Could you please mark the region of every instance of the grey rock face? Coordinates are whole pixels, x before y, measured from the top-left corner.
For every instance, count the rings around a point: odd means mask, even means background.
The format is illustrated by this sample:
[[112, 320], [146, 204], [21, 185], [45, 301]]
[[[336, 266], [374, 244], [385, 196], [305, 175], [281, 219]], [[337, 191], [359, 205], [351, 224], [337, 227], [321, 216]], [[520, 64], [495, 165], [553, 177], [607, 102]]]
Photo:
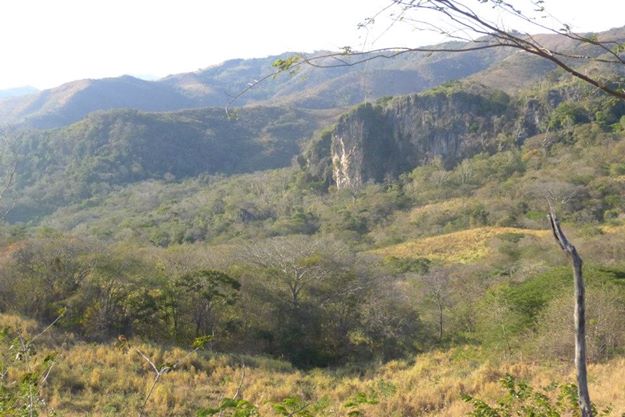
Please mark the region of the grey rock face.
[[329, 141], [330, 158], [314, 154], [315, 150], [327, 152], [328, 146], [314, 146], [304, 155], [305, 167], [309, 173], [328, 173], [319, 164], [331, 164], [331, 179], [325, 178], [340, 189], [357, 188], [368, 182], [382, 182], [440, 157], [445, 166], [452, 167], [463, 159], [481, 152], [494, 152], [509, 144], [516, 144], [539, 131], [541, 108], [535, 103], [517, 105], [503, 92], [473, 85], [460, 88], [442, 88], [423, 94], [399, 97], [383, 103], [361, 105], [340, 118], [333, 130], [325, 135], [324, 140]]

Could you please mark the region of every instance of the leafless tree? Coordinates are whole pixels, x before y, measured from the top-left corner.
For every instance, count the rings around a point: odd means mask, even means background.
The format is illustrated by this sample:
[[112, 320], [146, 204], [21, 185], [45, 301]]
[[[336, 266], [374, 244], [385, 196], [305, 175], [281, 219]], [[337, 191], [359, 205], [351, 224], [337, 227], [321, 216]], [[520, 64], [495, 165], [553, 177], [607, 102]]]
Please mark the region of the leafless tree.
[[[551, 62], [573, 76], [596, 87], [613, 96], [625, 100], [625, 90], [615, 86], [608, 80], [602, 80], [595, 75], [587, 74], [577, 68], [579, 63], [593, 62], [619, 66], [625, 65], [625, 40], [616, 38], [600, 38], [596, 36], [575, 33], [568, 24], [561, 22], [548, 12], [548, 1], [540, 0], [391, 0], [388, 8], [394, 23], [405, 23], [411, 25], [416, 31], [432, 31], [443, 35], [448, 39], [460, 41], [473, 48], [507, 47], [523, 51]], [[536, 32], [556, 35], [559, 38], [573, 42], [577, 47], [584, 46], [581, 53], [569, 51], [565, 42], [546, 42], [544, 37], [535, 35]], [[488, 18], [486, 11], [495, 10], [497, 18]]]
[[441, 269], [437, 269], [429, 272], [423, 276], [423, 281], [428, 297], [434, 305], [436, 309], [437, 324], [438, 330], [438, 336], [439, 342], [442, 341], [444, 334], [444, 321], [445, 311], [450, 305], [451, 285], [449, 271]]
[[278, 285], [285, 287], [288, 293], [290, 305], [295, 308], [299, 307], [303, 291], [309, 287], [322, 283], [339, 270], [338, 260], [345, 260], [350, 256], [346, 248], [338, 243], [303, 235], [277, 237], [243, 247], [241, 253], [247, 262], [262, 268], [272, 273]]
[[586, 359], [586, 334], [585, 311], [585, 291], [582, 267], [582, 260], [573, 244], [567, 238], [562, 230], [554, 209], [550, 204], [549, 220], [554, 237], [561, 248], [570, 260], [572, 265], [573, 271], [575, 294], [575, 308], [574, 313], [575, 335], [575, 363], [577, 375], [579, 404], [580, 409], [583, 417], [592, 417], [592, 411], [590, 398], [588, 389]]

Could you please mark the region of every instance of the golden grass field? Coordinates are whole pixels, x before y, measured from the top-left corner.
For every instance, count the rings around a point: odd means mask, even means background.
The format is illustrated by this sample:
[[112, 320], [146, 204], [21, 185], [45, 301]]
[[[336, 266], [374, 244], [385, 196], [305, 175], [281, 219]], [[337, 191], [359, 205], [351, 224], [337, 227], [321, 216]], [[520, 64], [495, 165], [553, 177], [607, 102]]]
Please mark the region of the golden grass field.
[[[574, 382], [572, 363], [557, 362], [545, 364], [524, 361], [519, 358], [488, 358], [482, 350], [472, 347], [458, 348], [419, 355], [408, 361], [394, 361], [363, 369], [315, 370], [307, 372], [293, 369], [286, 363], [274, 359], [187, 351], [178, 348], [164, 349], [132, 341], [129, 348], [123, 349], [111, 344], [104, 345], [76, 343], [62, 335], [54, 334], [41, 342], [49, 346], [38, 351], [34, 361], [54, 350], [59, 354], [56, 364], [42, 389], [43, 397], [61, 416], [135, 416], [152, 384], [154, 374], [147, 362], [135, 350], [141, 350], [158, 365], [178, 363], [177, 369], [164, 375], [146, 404], [147, 416], [193, 416], [199, 408], [216, 405], [223, 397], [233, 397], [238, 390], [239, 396], [257, 405], [262, 416], [276, 416], [272, 405], [290, 396], [297, 396], [313, 408], [318, 401], [324, 405], [318, 416], [346, 416], [348, 411], [344, 403], [360, 392], [376, 395], [379, 403], [363, 405], [360, 409], [368, 417], [464, 417], [470, 408], [461, 399], [461, 393], [467, 393], [491, 401], [504, 393], [497, 381], [507, 373], [529, 381], [536, 387], [546, 386], [553, 382]], [[593, 401], [601, 408], [611, 404], [613, 411], [609, 417], [620, 417], [625, 410], [625, 359], [621, 358], [589, 366], [590, 388]], [[36, 325], [13, 316], [1, 315], [0, 319], [5, 326], [24, 329], [28, 333], [34, 332]], [[10, 369], [9, 379], [19, 379], [24, 369], [18, 368]]]
[[392, 256], [400, 258], [422, 258], [449, 263], [473, 263], [489, 255], [491, 249], [490, 244], [493, 238], [506, 234], [515, 234], [542, 239], [550, 236], [551, 232], [547, 230], [524, 229], [511, 227], [480, 227], [477, 228], [419, 239], [398, 244], [370, 251], [370, 253], [382, 256]]
[[426, 204], [425, 205], [416, 207], [411, 210], [409, 214], [409, 218], [411, 222], [417, 222], [421, 219], [427, 217], [440, 216], [438, 215], [444, 214], [453, 213], [464, 207], [469, 206], [475, 202], [475, 199], [459, 198], [453, 198], [444, 201]]

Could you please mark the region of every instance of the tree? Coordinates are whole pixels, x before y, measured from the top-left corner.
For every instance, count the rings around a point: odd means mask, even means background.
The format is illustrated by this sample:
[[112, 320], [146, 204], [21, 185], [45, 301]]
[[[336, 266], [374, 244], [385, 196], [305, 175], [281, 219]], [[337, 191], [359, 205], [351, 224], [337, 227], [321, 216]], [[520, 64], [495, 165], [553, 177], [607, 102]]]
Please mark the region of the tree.
[[[360, 311], [373, 289], [373, 275], [369, 268], [364, 268], [367, 260], [360, 258], [356, 259], [348, 248], [335, 240], [314, 238], [309, 236], [294, 235], [269, 239], [241, 248], [240, 255], [247, 265], [244, 271], [248, 292], [255, 294], [253, 307], [257, 313], [248, 319], [253, 327], [262, 331], [258, 333], [267, 344], [265, 350], [272, 354], [284, 356], [297, 366], [305, 367], [335, 365], [358, 353], [350, 336], [357, 332], [366, 332], [372, 327], [366, 325], [368, 312]], [[383, 295], [378, 292], [375, 296], [380, 302]], [[383, 313], [379, 308], [375, 313]]]
[[95, 249], [86, 242], [77, 240], [71, 241], [62, 240], [57, 237], [32, 239], [17, 244], [8, 261], [0, 271], [0, 310], [17, 312], [42, 321], [50, 321], [58, 315], [59, 308], [65, 307], [68, 299], [75, 294], [91, 272], [91, 264], [84, 259], [90, 251]]
[[11, 204], [6, 204], [6, 195], [10, 190], [13, 186], [15, 181], [16, 165], [13, 165], [13, 168], [6, 174], [2, 185], [0, 189], [0, 208], [0, 220], [4, 218], [13, 207]]
[[554, 237], [561, 248], [569, 258], [571, 262], [573, 270], [575, 293], [575, 310], [574, 314], [575, 334], [575, 363], [577, 375], [578, 402], [583, 417], [592, 417], [592, 410], [590, 398], [588, 390], [586, 360], [586, 341], [585, 318], [585, 291], [582, 267], [582, 260], [575, 247], [570, 242], [562, 230], [554, 209], [550, 204], [549, 220]]
[[241, 284], [223, 272], [212, 270], [201, 270], [186, 274], [176, 279], [173, 285], [175, 307], [174, 312], [174, 327], [177, 332], [177, 324], [184, 321], [180, 318], [187, 318], [194, 326], [194, 337], [214, 334], [216, 321], [215, 314], [216, 306], [232, 304], [236, 301]]
[[449, 307], [450, 303], [451, 288], [450, 284], [451, 278], [448, 271], [441, 269], [436, 269], [424, 275], [422, 279], [425, 286], [425, 290], [428, 296], [429, 301], [435, 306], [436, 312], [438, 332], [438, 341], [442, 342], [444, 334], [444, 322], [445, 310]]
[[288, 301], [294, 309], [299, 309], [304, 291], [327, 280], [331, 276], [339, 273], [341, 264], [349, 257], [346, 248], [333, 242], [316, 239], [303, 235], [293, 235], [293, 236], [273, 238], [247, 247], [242, 250], [243, 255], [249, 263], [270, 272], [276, 285], [287, 292]]

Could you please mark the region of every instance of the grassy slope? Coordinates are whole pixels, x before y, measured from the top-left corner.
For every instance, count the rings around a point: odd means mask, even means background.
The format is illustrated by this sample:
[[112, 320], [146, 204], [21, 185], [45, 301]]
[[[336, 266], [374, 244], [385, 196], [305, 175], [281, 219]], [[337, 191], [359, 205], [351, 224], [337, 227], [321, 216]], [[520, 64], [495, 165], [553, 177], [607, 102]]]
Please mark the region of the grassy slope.
[[[286, 363], [270, 359], [187, 352], [178, 348], [170, 349], [132, 342], [130, 349], [121, 349], [113, 345], [99, 345], [76, 343], [58, 334], [48, 334], [40, 343], [49, 346], [38, 351], [39, 358], [54, 350], [61, 353], [43, 389], [44, 397], [59, 414], [65, 416], [133, 416], [141, 405], [153, 381], [154, 374], [135, 349], [141, 350], [157, 364], [178, 363], [177, 369], [164, 375], [148, 401], [147, 411], [150, 416], [192, 416], [200, 407], [215, 406], [223, 397], [230, 397], [239, 391], [239, 396], [257, 405], [264, 416], [277, 416], [271, 405], [289, 397], [299, 397], [313, 408], [322, 404], [321, 416], [343, 416], [350, 410], [344, 404], [361, 391], [380, 402], [359, 407], [366, 417], [407, 416], [456, 417], [465, 415], [470, 408], [460, 399], [463, 392], [493, 401], [504, 393], [497, 381], [507, 373], [529, 381], [535, 386], [544, 387], [553, 382], [570, 382], [574, 380], [572, 363], [528, 363], [519, 358], [494, 358], [478, 348], [458, 348], [419, 355], [408, 361], [394, 361], [359, 372], [351, 372], [347, 369], [304, 372], [293, 369]], [[610, 417], [619, 415], [617, 411], [625, 409], [622, 383], [625, 379], [625, 359], [619, 358], [606, 363], [589, 365], [590, 389], [594, 401], [602, 408], [610, 404], [614, 410]], [[7, 327], [27, 329], [32, 335], [36, 324], [3, 314], [0, 318]], [[24, 370], [14, 369], [8, 377], [16, 380]]]
[[491, 250], [489, 243], [497, 236], [509, 234], [521, 235], [520, 237], [529, 236], [542, 239], [549, 235], [549, 231], [516, 228], [512, 227], [481, 227], [472, 229], [414, 240], [374, 250], [370, 252], [382, 256], [391, 256], [401, 258], [425, 258], [446, 263], [473, 263], [487, 256]]

